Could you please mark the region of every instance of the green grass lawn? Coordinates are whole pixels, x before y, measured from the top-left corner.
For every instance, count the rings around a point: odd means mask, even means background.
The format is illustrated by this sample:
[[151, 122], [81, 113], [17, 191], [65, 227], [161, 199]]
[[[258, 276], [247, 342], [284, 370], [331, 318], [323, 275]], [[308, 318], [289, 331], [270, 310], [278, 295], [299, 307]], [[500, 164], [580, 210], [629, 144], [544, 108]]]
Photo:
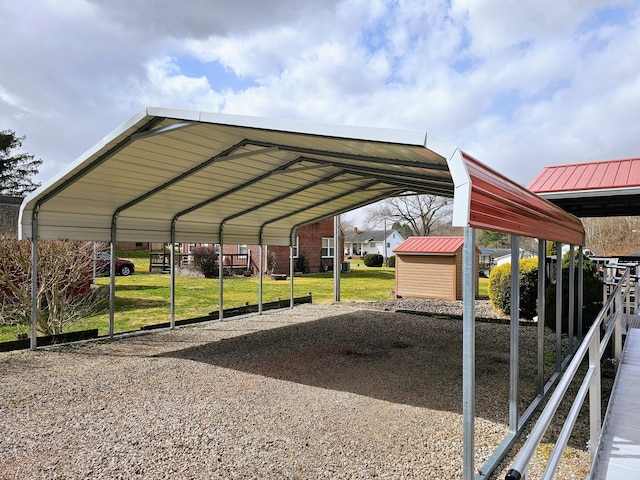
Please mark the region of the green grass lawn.
[[[115, 332], [134, 331], [145, 325], [167, 322], [170, 316], [170, 276], [165, 274], [149, 274], [149, 253], [145, 250], [118, 251], [118, 257], [133, 260], [136, 270], [135, 274], [125, 277], [116, 277]], [[384, 301], [392, 298], [392, 291], [395, 287], [395, 270], [391, 268], [367, 268], [362, 261], [351, 261], [351, 272], [341, 274], [341, 301]], [[176, 320], [203, 316], [219, 309], [219, 280], [176, 275]], [[233, 277], [224, 279], [223, 306], [229, 308], [258, 303], [258, 277]], [[333, 302], [333, 274], [329, 272], [294, 277], [294, 297], [312, 294], [314, 303]], [[109, 320], [108, 305], [105, 301], [102, 311], [73, 324], [68, 330], [73, 331], [98, 328], [100, 335], [107, 334]], [[263, 302], [289, 298], [290, 282], [263, 278]], [[18, 333], [29, 333], [29, 327], [25, 325], [17, 327], [0, 327], [0, 341], [15, 340]], [[480, 278], [480, 296], [486, 295], [487, 279]], [[109, 285], [109, 277], [103, 277], [96, 280], [96, 285]]]

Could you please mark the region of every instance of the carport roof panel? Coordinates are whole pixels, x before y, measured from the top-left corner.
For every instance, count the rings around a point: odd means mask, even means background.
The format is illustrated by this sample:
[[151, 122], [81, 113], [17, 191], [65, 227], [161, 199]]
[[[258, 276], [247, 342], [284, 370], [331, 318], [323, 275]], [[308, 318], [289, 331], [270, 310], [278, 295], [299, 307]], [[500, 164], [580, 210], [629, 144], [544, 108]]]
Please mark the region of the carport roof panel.
[[563, 213], [514, 183], [487, 168], [452, 145], [427, 132], [358, 127], [154, 108], [148, 108], [111, 133], [53, 180], [28, 196], [21, 207], [21, 235], [31, 238], [34, 217], [37, 221], [37, 236], [42, 239], [111, 240], [111, 226], [116, 225], [116, 240], [170, 242], [171, 226], [175, 226], [175, 241], [289, 244], [296, 227], [403, 193], [428, 193], [453, 197], [455, 224], [490, 228], [497, 217], [510, 215], [496, 223], [498, 230], [533, 236], [542, 224], [557, 237], [577, 240], [583, 232], [580, 224], [571, 219], [556, 222]]

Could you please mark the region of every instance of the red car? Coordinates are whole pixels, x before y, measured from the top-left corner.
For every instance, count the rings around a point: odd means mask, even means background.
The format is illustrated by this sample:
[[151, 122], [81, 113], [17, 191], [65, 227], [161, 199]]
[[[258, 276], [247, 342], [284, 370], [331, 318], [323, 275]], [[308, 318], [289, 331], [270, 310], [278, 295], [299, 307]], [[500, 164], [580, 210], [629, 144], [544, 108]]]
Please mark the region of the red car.
[[[98, 253], [96, 260], [96, 271], [101, 274], [106, 275], [110, 275], [110, 264], [111, 256], [106, 253]], [[134, 265], [130, 260], [116, 258], [116, 274], [118, 275], [127, 276], [134, 273], [135, 269]]]

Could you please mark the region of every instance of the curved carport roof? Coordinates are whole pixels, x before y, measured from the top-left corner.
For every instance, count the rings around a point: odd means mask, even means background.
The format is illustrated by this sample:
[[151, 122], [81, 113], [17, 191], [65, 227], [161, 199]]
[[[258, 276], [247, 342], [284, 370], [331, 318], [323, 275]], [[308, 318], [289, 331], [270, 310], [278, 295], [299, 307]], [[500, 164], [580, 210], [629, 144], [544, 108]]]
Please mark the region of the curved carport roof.
[[171, 228], [175, 229], [174, 241], [187, 242], [289, 245], [297, 227], [390, 197], [407, 193], [429, 193], [454, 198], [454, 225], [484, 228], [582, 245], [584, 231], [577, 219], [492, 170], [454, 146], [427, 132], [368, 128], [235, 116], [202, 112], [147, 108], [111, 133], [56, 178], [27, 197], [21, 206], [21, 237], [32, 239], [35, 225], [37, 239], [113, 240], [132, 241], [171, 242]]
[[[20, 223], [22, 238], [48, 239], [109, 240], [115, 254], [115, 241], [192, 242], [291, 245], [297, 227], [360, 207], [390, 196], [413, 193], [441, 195], [454, 198], [453, 225], [466, 227], [464, 251], [463, 380], [463, 479], [474, 479], [474, 412], [475, 392], [474, 301], [475, 227], [578, 245], [584, 244], [584, 229], [578, 219], [493, 170], [447, 142], [427, 132], [364, 128], [224, 115], [210, 113], [148, 108], [110, 134], [59, 176], [27, 197], [22, 204]], [[510, 415], [511, 432], [482, 470], [491, 472], [522, 427]], [[512, 319], [512, 383], [517, 385], [518, 318]], [[37, 305], [32, 303], [31, 342], [35, 349]], [[110, 332], [113, 328], [114, 266], [111, 270]], [[33, 249], [32, 289], [37, 287], [37, 248]], [[509, 405], [518, 406], [517, 388], [512, 388]], [[173, 270], [171, 299], [173, 321]], [[222, 309], [222, 285], [220, 281], [220, 305]]]

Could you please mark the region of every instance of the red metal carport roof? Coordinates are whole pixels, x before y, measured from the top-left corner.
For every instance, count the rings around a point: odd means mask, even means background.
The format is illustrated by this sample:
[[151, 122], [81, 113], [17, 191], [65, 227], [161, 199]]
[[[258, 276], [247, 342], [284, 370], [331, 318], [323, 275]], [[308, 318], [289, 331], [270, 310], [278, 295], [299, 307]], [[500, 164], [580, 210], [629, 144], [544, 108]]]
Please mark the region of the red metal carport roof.
[[542, 196], [576, 216], [583, 217], [637, 215], [640, 210], [640, 158], [625, 159], [569, 164], [545, 167], [532, 181], [528, 186], [530, 190]]

